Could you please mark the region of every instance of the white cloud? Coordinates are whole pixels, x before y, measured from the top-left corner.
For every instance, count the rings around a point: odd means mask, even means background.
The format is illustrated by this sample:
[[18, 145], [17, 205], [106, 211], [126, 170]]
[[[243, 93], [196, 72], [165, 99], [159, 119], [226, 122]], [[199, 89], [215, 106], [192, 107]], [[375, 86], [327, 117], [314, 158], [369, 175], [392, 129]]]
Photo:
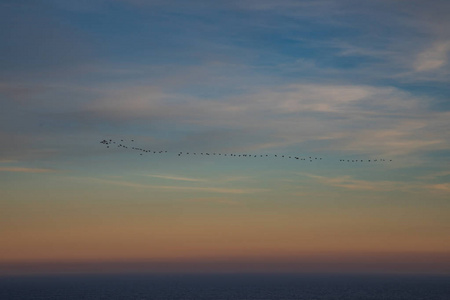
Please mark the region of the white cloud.
[[402, 190], [407, 189], [412, 186], [401, 182], [385, 181], [373, 181], [353, 179], [353, 178], [349, 176], [331, 177], [320, 176], [311, 174], [303, 174], [320, 182], [324, 184], [336, 187], [352, 190], [382, 191], [390, 191], [402, 189]]
[[450, 41], [441, 41], [434, 44], [430, 47], [419, 53], [414, 64], [414, 69], [419, 72], [428, 71], [438, 69], [444, 66], [448, 63], [448, 53], [450, 50]]
[[[399, 156], [423, 150], [444, 149], [449, 146], [444, 134], [437, 132], [433, 132], [436, 127], [434, 120], [428, 120], [424, 118], [421, 120], [414, 120], [411, 118], [397, 120], [391, 124], [389, 129], [377, 128], [363, 129], [346, 134], [339, 135], [342, 144], [340, 148], [349, 151], [380, 153], [390, 156]], [[437, 122], [446, 116], [440, 114], [436, 114]]]
[[166, 190], [183, 191], [207, 192], [211, 193], [240, 194], [250, 194], [254, 193], [267, 192], [269, 189], [245, 188], [240, 189], [236, 188], [208, 187], [179, 186], [174, 186], [150, 185], [131, 182], [125, 181], [109, 180], [97, 178], [85, 178], [85, 179], [102, 183], [133, 188], [158, 189]]
[[164, 175], [146, 174], [144, 175], [146, 176], [158, 178], [170, 180], [180, 181], [199, 182], [203, 182], [207, 181], [205, 179], [191, 178], [176, 176]]
[[[309, 141], [322, 141], [321, 150], [352, 151], [367, 154], [398, 156], [423, 151], [448, 149], [450, 137], [449, 113], [432, 111], [425, 106], [425, 100], [404, 91], [391, 87], [378, 87], [362, 85], [310, 84], [292, 84], [285, 86], [261, 89], [257, 92], [249, 92], [223, 99], [203, 99], [166, 92], [154, 87], [132, 87], [113, 92], [109, 92], [107, 96], [89, 104], [84, 108], [103, 121], [118, 122], [165, 122], [167, 133], [188, 126], [218, 131], [204, 137], [210, 146], [215, 142], [223, 144], [223, 138], [228, 140], [228, 149], [243, 151], [252, 151], [281, 148], [303, 144]], [[187, 137], [178, 143], [189, 141]], [[225, 131], [227, 136], [219, 137]]]
[[313, 174], [301, 173], [300, 174], [314, 179], [323, 184], [339, 188], [350, 190], [362, 190], [376, 192], [388, 192], [392, 191], [413, 192], [434, 192], [443, 193], [450, 192], [450, 183], [427, 184], [427, 183], [412, 181], [413, 182], [393, 181], [387, 181], [365, 180], [355, 179], [350, 176], [329, 177], [316, 175]]

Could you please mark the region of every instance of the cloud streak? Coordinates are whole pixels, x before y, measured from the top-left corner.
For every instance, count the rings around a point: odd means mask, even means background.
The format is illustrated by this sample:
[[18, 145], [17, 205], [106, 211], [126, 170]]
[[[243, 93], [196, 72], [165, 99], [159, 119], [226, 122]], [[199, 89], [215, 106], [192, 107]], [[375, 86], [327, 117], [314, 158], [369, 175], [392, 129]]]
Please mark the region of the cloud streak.
[[45, 173], [56, 172], [56, 170], [50, 169], [34, 168], [16, 167], [0, 167], [0, 172], [10, 172], [29, 173]]
[[143, 175], [146, 176], [151, 177], [164, 179], [171, 180], [179, 181], [198, 182], [205, 182], [208, 180], [195, 178], [182, 177], [176, 176], [163, 175], [147, 174]]
[[372, 181], [355, 179], [350, 176], [329, 177], [309, 174], [303, 174], [318, 181], [319, 182], [330, 186], [342, 188], [350, 190], [359, 190], [384, 192], [388, 191], [401, 190], [411, 186], [404, 185], [404, 183], [388, 181]]
[[425, 50], [418, 55], [414, 65], [415, 70], [419, 72], [435, 70], [443, 67], [448, 64], [448, 53], [450, 50], [450, 41], [446, 41], [444, 42], [438, 42], [433, 45], [429, 48]]
[[351, 191], [360, 191], [383, 192], [401, 191], [404, 192], [416, 192], [420, 191], [425, 192], [450, 192], [450, 183], [444, 183], [430, 184], [419, 181], [406, 182], [402, 181], [394, 181], [366, 180], [356, 179], [348, 175], [332, 177], [322, 176], [312, 174], [302, 173], [300, 175], [306, 176], [326, 185], [344, 189]]
[[251, 194], [256, 193], [267, 192], [269, 189], [249, 188], [244, 188], [240, 189], [234, 188], [208, 187], [179, 186], [150, 185], [131, 182], [125, 181], [120, 181], [110, 180], [95, 178], [88, 178], [89, 180], [93, 180], [97, 182], [119, 186], [129, 187], [134, 188], [157, 189], [165, 190], [170, 191], [183, 191], [204, 192], [213, 193], [236, 194]]

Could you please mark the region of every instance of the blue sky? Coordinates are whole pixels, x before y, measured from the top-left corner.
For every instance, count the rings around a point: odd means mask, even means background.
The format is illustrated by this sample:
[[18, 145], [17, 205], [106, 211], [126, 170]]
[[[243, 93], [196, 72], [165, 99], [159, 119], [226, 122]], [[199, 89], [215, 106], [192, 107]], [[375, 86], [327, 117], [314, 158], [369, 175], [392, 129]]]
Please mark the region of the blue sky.
[[[146, 1], [142, 0], [42, 1], [4, 1], [0, 2], [0, 174], [3, 199], [0, 203], [10, 216], [2, 228], [11, 234], [14, 222], [32, 215], [38, 225], [45, 217], [33, 210], [31, 195], [35, 195], [57, 214], [64, 214], [66, 206], [42, 199], [60, 199], [80, 214], [90, 200], [93, 210], [118, 212], [100, 200], [122, 194], [141, 203], [144, 189], [155, 197], [144, 207], [161, 212], [170, 223], [175, 208], [186, 209], [187, 203], [212, 203], [215, 216], [224, 205], [244, 207], [251, 220], [255, 211], [295, 211], [306, 205], [316, 216], [328, 206], [336, 209], [336, 215], [345, 218], [339, 204], [372, 215], [406, 206], [406, 212], [385, 217], [392, 221], [406, 217], [399, 227], [413, 234], [417, 224], [433, 223], [429, 230], [436, 233], [431, 248], [421, 247], [425, 240], [418, 239], [414, 245], [406, 243], [396, 250], [417, 249], [449, 253], [450, 243], [438, 242], [449, 231], [447, 198], [450, 192], [449, 152], [450, 148], [450, 39], [449, 2], [444, 0], [422, 1], [292, 1]], [[298, 165], [284, 161], [243, 162], [213, 158], [177, 158], [177, 151], [270, 154], [278, 153], [321, 156], [325, 159], [320, 163]], [[135, 153], [121, 149], [107, 150], [98, 142], [104, 139], [135, 139], [140, 146], [168, 150], [172, 155], [140, 159]], [[393, 162], [355, 165], [338, 162], [342, 158], [366, 159], [385, 158]], [[85, 201], [78, 207], [70, 201], [80, 189]], [[24, 260], [29, 254], [5, 256], [12, 260]], [[27, 243], [13, 242], [11, 253]], [[59, 258], [66, 259], [65, 248], [61, 245]], [[365, 223], [361, 227], [376, 228], [376, 222]], [[420, 222], [416, 217], [420, 210], [426, 215]], [[33, 227], [24, 225], [23, 232]], [[318, 242], [318, 250], [326, 247]]]

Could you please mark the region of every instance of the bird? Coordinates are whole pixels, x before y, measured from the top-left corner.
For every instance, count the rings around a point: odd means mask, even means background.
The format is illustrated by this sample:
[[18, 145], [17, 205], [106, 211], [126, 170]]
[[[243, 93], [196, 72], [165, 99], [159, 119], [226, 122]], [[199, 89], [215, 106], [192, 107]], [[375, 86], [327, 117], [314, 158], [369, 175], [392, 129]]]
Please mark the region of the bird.
[[[315, 157], [311, 156], [302, 158], [297, 156], [293, 156], [276, 154], [258, 154], [246, 154], [230, 153], [228, 154], [223, 154], [223, 156], [242, 157], [257, 157], [266, 158], [275, 157], [290, 158], [290, 159], [294, 158], [297, 160], [306, 161], [307, 159], [311, 162], [315, 160], [322, 160], [322, 157]], [[143, 153], [152, 153], [150, 149], [145, 149], [137, 147], [132, 147], [128, 145], [124, 143], [124, 139], [120, 139], [120, 142], [117, 142], [111, 139], [103, 139], [99, 142], [105, 145], [107, 149], [113, 144], [117, 144], [117, 147], [126, 149], [130, 149], [142, 152], [140, 155], [143, 155]], [[341, 162], [359, 162], [361, 163], [365, 161], [368, 162], [384, 162], [388, 161], [391, 162], [394, 160], [385, 158], [373, 159], [366, 159], [368, 160], [360, 159], [348, 159], [346, 160], [342, 158], [338, 160]], [[201, 152], [200, 155], [207, 155], [205, 156], [214, 155], [218, 155], [222, 156], [222, 153], [215, 153]], [[168, 150], [156, 150], [152, 152], [156, 154], [168, 153]], [[179, 151], [178, 156], [193, 154], [189, 152], [183, 152]], [[135, 142], [134, 138], [127, 141]], [[195, 155], [197, 153], [192, 153]]]

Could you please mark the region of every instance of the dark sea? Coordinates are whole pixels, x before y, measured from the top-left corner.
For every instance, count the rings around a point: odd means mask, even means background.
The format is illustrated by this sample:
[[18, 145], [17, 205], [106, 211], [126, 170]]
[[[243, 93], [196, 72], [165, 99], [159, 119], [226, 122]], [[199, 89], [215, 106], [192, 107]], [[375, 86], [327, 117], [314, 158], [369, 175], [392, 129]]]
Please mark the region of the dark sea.
[[415, 300], [450, 300], [450, 276], [374, 275], [294, 275], [290, 274], [278, 275], [233, 274], [173, 275], [129, 275], [69, 275], [0, 277], [0, 300], [55, 299], [186, 299], [261, 299], [348, 300], [364, 299]]

